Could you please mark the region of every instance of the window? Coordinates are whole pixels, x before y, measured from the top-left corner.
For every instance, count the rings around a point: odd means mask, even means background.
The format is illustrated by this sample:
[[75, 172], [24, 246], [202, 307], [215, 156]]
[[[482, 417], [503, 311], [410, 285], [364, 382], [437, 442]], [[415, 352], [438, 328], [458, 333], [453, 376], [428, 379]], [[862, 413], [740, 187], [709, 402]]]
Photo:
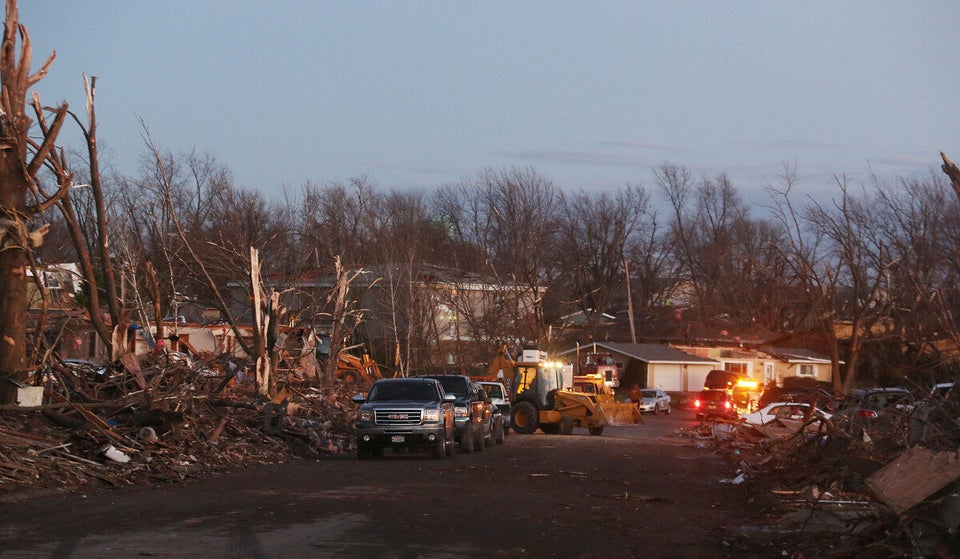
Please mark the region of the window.
[[43, 272], [43, 282], [46, 288], [51, 289], [61, 289], [62, 287], [59, 276], [56, 272], [48, 271]]
[[798, 376], [807, 376], [814, 377], [816, 376], [816, 372], [815, 368], [813, 364], [798, 364]]
[[746, 375], [748, 372], [747, 367], [747, 363], [728, 362], [724, 364], [724, 370], [736, 373], [742, 375]]

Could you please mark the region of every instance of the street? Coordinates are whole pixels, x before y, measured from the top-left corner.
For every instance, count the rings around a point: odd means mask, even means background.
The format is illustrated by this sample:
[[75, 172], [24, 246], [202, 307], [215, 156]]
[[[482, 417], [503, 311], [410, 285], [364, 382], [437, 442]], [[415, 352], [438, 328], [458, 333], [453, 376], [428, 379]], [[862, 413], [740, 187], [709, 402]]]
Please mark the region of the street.
[[435, 460], [427, 454], [394, 454], [388, 451], [382, 460], [358, 461], [353, 454], [271, 466], [181, 484], [123, 488], [82, 493], [5, 499], [0, 514], [0, 558], [202, 557], [253, 558], [381, 557], [386, 558], [537, 557], [611, 558], [626, 557], [761, 557], [731, 544], [726, 531], [740, 523], [748, 509], [742, 488], [721, 482], [732, 472], [719, 456], [678, 432], [695, 426], [692, 411], [675, 409], [672, 415], [647, 416], [641, 425], [609, 426], [600, 437], [577, 428], [573, 436], [509, 434], [504, 445], [486, 448], [483, 452]]

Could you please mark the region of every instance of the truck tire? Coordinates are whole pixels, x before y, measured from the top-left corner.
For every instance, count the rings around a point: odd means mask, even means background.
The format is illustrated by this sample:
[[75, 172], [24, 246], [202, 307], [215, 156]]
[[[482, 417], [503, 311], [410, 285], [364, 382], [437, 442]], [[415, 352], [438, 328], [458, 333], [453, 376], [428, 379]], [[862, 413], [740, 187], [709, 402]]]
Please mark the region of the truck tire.
[[543, 423], [539, 425], [540, 430], [547, 434], [554, 435], [558, 434], [560, 431], [560, 425], [557, 423]]
[[461, 452], [469, 454], [474, 451], [474, 436], [473, 432], [472, 427], [468, 425], [465, 429], [460, 438], [459, 444]]
[[567, 414], [563, 414], [561, 418], [559, 426], [560, 434], [565, 435], [570, 435], [573, 433], [574, 425], [574, 418]]
[[455, 447], [456, 447], [456, 442], [452, 435], [447, 441], [445, 445], [445, 452], [447, 457], [453, 456]]
[[600, 426], [598, 427], [592, 427], [588, 429], [590, 435], [594, 436], [598, 436], [602, 434], [604, 430], [604, 426]]
[[432, 454], [433, 458], [439, 460], [444, 458], [447, 454], [446, 448], [447, 442], [445, 438], [441, 438], [440, 440], [435, 443], [432, 449]]
[[500, 445], [504, 444], [505, 429], [502, 421], [495, 423], [495, 434], [493, 438], [495, 444]]
[[372, 457], [372, 451], [370, 447], [362, 445], [357, 445], [357, 456], [359, 460], [366, 460]]
[[520, 434], [532, 434], [539, 428], [539, 412], [533, 404], [525, 401], [520, 401], [513, 408], [511, 423], [514, 430]]

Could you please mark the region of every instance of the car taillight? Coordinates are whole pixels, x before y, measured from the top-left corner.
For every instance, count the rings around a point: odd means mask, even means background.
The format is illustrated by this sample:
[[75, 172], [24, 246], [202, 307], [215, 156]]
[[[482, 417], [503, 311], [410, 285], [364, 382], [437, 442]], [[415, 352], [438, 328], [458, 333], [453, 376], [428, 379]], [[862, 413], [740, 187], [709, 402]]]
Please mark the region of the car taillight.
[[694, 403], [695, 408], [700, 408], [702, 404], [700, 400], [698, 399], [696, 399]]
[[876, 411], [868, 409], [860, 409], [856, 411], [856, 417], [865, 418], [877, 418], [878, 414]]
[[733, 406], [732, 405], [730, 401], [725, 401], [724, 403], [724, 407], [727, 409], [729, 409]]

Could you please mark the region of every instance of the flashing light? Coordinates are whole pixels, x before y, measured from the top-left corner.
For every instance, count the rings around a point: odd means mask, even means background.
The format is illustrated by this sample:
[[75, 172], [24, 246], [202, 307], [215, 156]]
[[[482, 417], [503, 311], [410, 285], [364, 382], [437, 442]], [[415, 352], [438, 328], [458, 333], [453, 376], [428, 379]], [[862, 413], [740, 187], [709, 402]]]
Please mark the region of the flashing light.
[[698, 399], [696, 399], [694, 403], [694, 407], [696, 408], [700, 408], [702, 404], [700, 400]]
[[758, 387], [758, 382], [753, 380], [739, 380], [737, 383], [737, 387], [754, 389]]

